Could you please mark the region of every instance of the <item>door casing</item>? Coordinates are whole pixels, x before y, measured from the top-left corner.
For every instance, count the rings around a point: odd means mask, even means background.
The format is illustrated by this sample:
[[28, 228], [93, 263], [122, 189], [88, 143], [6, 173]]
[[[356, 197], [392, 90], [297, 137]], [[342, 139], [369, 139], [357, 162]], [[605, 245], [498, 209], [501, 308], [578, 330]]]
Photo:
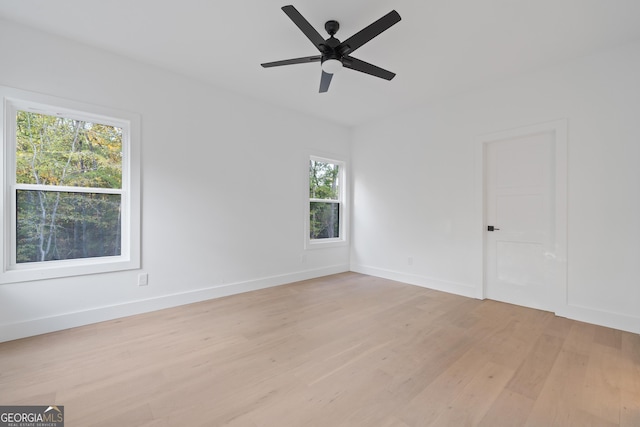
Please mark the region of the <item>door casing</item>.
[[551, 287], [552, 291], [549, 299], [550, 305], [549, 309], [556, 313], [567, 305], [567, 177], [567, 119], [559, 120], [496, 132], [479, 136], [476, 145], [476, 156], [477, 214], [481, 221], [477, 221], [480, 236], [482, 259], [482, 280], [476, 295], [479, 299], [484, 299], [486, 295], [487, 279], [487, 230], [488, 225], [486, 215], [486, 160], [485, 156], [488, 144], [501, 140], [519, 138], [540, 133], [552, 133], [555, 139], [554, 144], [555, 151], [554, 156], [554, 187], [554, 219], [556, 232], [555, 239], [555, 266], [553, 270]]

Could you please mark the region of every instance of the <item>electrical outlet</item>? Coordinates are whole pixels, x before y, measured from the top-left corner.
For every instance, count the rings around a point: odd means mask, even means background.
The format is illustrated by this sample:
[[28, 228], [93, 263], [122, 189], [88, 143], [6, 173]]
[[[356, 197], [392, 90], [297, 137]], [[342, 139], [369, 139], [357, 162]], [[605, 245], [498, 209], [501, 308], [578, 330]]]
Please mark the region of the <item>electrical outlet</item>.
[[407, 264], [409, 265], [413, 265], [413, 257], [408, 257], [407, 260]]
[[138, 277], [138, 286], [147, 286], [148, 284], [148, 273], [140, 273]]

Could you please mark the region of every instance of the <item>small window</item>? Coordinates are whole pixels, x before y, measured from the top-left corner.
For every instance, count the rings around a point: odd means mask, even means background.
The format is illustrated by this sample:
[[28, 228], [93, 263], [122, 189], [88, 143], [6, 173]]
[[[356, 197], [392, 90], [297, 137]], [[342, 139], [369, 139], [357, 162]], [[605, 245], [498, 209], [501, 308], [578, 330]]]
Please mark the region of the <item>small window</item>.
[[313, 244], [318, 243], [341, 242], [345, 241], [344, 235], [345, 231], [344, 222], [345, 213], [344, 204], [344, 196], [345, 190], [344, 186], [345, 168], [343, 162], [323, 158], [311, 157], [309, 163], [309, 204], [308, 243]]
[[136, 150], [132, 150], [132, 128], [137, 128], [136, 119], [98, 114], [89, 107], [83, 106], [82, 110], [68, 109], [69, 101], [57, 100], [57, 105], [34, 102], [39, 95], [24, 93], [24, 99], [4, 97], [5, 151], [4, 202], [3, 271], [2, 282], [9, 282], [119, 270], [139, 267], [139, 221], [138, 174]]

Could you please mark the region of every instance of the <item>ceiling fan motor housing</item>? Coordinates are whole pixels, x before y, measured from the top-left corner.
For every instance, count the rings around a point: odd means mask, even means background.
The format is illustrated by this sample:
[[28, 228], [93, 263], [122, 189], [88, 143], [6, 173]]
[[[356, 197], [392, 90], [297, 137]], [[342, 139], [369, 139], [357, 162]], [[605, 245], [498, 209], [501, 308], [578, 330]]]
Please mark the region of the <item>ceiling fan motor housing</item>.
[[[342, 56], [339, 51], [335, 48], [339, 47], [340, 41], [331, 35], [331, 37], [326, 40], [322, 47], [322, 58], [321, 62], [323, 63], [328, 60], [336, 60], [340, 61]], [[335, 22], [336, 26], [339, 24], [336, 21], [328, 21], [325, 26], [332, 22]]]
[[300, 64], [315, 62], [321, 62], [322, 71], [319, 93], [327, 92], [334, 73], [344, 67], [356, 71], [387, 80], [391, 80], [396, 74], [351, 56], [353, 52], [401, 20], [400, 15], [394, 10], [345, 40], [341, 42], [334, 37], [340, 27], [338, 21], [330, 20], [325, 23], [325, 29], [330, 37], [326, 39], [318, 33], [308, 21], [291, 5], [282, 6], [283, 11], [314, 45], [319, 51], [320, 55], [316, 55], [266, 63], [260, 65], [267, 68], [285, 65]]

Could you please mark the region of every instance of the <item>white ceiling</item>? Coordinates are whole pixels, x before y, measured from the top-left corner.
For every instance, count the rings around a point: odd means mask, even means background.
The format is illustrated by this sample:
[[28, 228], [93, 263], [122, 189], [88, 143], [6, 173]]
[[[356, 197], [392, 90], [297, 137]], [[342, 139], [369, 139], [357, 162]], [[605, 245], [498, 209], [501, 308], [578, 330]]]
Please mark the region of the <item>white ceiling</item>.
[[[201, 0], [0, 0], [0, 17], [83, 42], [266, 101], [347, 125], [355, 125], [432, 100], [473, 89], [515, 75], [640, 39], [640, 0], [342, 0], [231, 0], [227, 1]], [[324, 23], [331, 18], [339, 21], [341, 27], [336, 37], [342, 41], [395, 8], [403, 20], [355, 52], [353, 56], [397, 73], [390, 82], [350, 70], [335, 75], [328, 93], [319, 95], [320, 64], [314, 63], [263, 69], [259, 63], [318, 54], [317, 50], [280, 8], [291, 3], [324, 36]]]

